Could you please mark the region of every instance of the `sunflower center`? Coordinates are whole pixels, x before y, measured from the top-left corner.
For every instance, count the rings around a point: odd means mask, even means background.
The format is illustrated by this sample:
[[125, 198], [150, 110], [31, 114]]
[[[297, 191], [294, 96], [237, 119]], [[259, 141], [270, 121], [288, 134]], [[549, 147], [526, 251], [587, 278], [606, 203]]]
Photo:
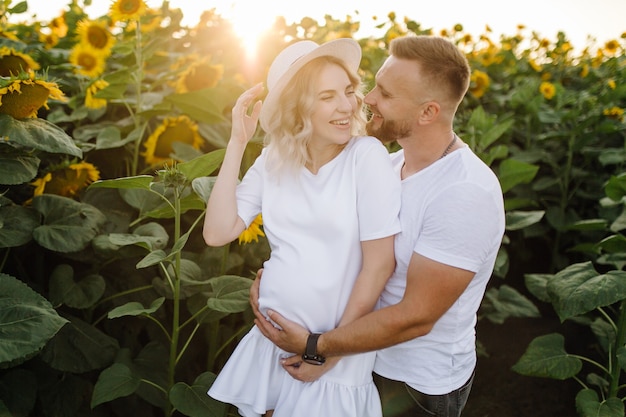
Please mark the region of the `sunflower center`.
[[44, 86], [37, 84], [21, 84], [21, 92], [9, 92], [2, 96], [2, 103], [0, 106], [0, 112], [10, 115], [16, 119], [22, 119], [30, 117], [36, 117], [38, 109], [45, 104], [49, 96], [50, 91]]
[[87, 70], [91, 70], [95, 68], [96, 67], [98, 63], [96, 57], [89, 53], [82, 53], [78, 56], [77, 63], [77, 64]]
[[140, 1], [138, 0], [125, 0], [120, 3], [120, 11], [126, 14], [133, 14], [137, 12], [139, 10], [140, 6]]
[[185, 76], [185, 85], [188, 91], [197, 91], [201, 89], [215, 87], [221, 77], [221, 73], [216, 66], [207, 64], [197, 65], [196, 69]]
[[20, 70], [27, 72], [30, 70], [28, 63], [23, 59], [17, 56], [11, 55], [0, 57], [0, 76], [6, 77], [10, 77], [12, 75], [18, 75], [20, 72]]
[[172, 145], [173, 142], [180, 142], [192, 145], [194, 141], [193, 132], [186, 123], [178, 123], [170, 126], [162, 133], [156, 145], [154, 155], [163, 158], [169, 158], [173, 150]]
[[88, 42], [95, 48], [100, 49], [104, 49], [107, 45], [108, 41], [108, 37], [106, 32], [100, 27], [93, 26], [88, 29], [87, 36]]

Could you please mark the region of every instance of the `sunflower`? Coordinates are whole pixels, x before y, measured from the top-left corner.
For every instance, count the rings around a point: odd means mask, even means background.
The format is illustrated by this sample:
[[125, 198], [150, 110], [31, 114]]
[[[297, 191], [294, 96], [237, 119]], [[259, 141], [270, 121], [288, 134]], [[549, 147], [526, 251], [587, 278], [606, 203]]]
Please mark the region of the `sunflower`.
[[48, 33], [39, 32], [39, 41], [44, 44], [44, 48], [46, 49], [50, 49], [57, 45], [59, 41], [59, 38], [54, 32]]
[[147, 7], [143, 0], [115, 0], [110, 9], [110, 14], [111, 18], [115, 21], [122, 21], [137, 20], [144, 14]]
[[23, 76], [0, 80], [0, 113], [8, 114], [16, 119], [31, 118], [36, 118], [38, 110], [42, 107], [49, 108], [47, 102], [50, 99], [65, 101], [66, 99], [56, 83], [38, 79], [33, 75], [32, 77], [22, 73]]
[[98, 79], [93, 82], [87, 87], [85, 95], [85, 107], [92, 109], [98, 109], [107, 106], [107, 99], [96, 98], [95, 95], [101, 90], [107, 87], [109, 84], [108, 82], [102, 79]]
[[110, 55], [111, 49], [114, 43], [114, 39], [108, 28], [106, 23], [103, 21], [84, 19], [79, 22], [77, 26], [76, 33], [79, 38], [79, 42], [88, 45], [105, 56]]
[[187, 67], [180, 76], [176, 84], [176, 93], [184, 93], [196, 91], [207, 88], [215, 87], [223, 75], [224, 69], [222, 65], [212, 65], [206, 59], [199, 62], [195, 62], [188, 66]]
[[555, 87], [552, 83], [544, 81], [540, 85], [539, 90], [544, 97], [545, 99], [550, 100], [553, 98], [556, 92], [556, 88]]
[[104, 72], [106, 61], [106, 56], [99, 51], [88, 45], [81, 43], [74, 45], [71, 51], [69, 61], [76, 67], [75, 72], [79, 74], [94, 78], [99, 76]]
[[68, 30], [68, 26], [65, 19], [65, 11], [61, 15], [52, 19], [48, 25], [53, 34], [60, 38], [66, 37]]
[[34, 61], [30, 56], [17, 51], [15, 49], [4, 46], [0, 48], [0, 76], [5, 77], [9, 77], [12, 75], [18, 75], [20, 71], [29, 72], [37, 70], [40, 68], [39, 64]]
[[608, 117], [622, 122], [624, 114], [624, 109], [620, 108], [621, 107], [613, 106], [615, 107], [604, 109], [602, 114]]
[[33, 196], [38, 196], [44, 194], [53, 194], [73, 198], [82, 190], [98, 179], [100, 175], [99, 171], [93, 164], [86, 162], [69, 162], [51, 168], [42, 178], [37, 179], [29, 184], [35, 187]]
[[0, 39], [7, 39], [15, 41], [19, 41], [19, 39], [15, 33], [0, 27]]
[[[144, 14], [140, 17], [141, 27], [141, 33], [149, 33], [154, 31], [160, 27], [163, 21], [163, 17], [161, 11], [157, 9], [151, 8], [147, 8]], [[136, 21], [131, 21], [128, 25], [126, 29], [131, 31], [136, 29]]]
[[484, 94], [488, 88], [490, 84], [490, 80], [488, 75], [484, 72], [479, 70], [474, 70], [471, 75], [470, 81], [471, 83], [469, 90], [472, 95], [477, 98], [481, 98]]
[[182, 114], [182, 116], [166, 118], [163, 122], [149, 137], [144, 144], [145, 150], [142, 155], [148, 165], [152, 165], [161, 164], [172, 160], [171, 155], [173, 151], [172, 142], [180, 142], [190, 145], [196, 149], [200, 148], [203, 142], [202, 138], [198, 132], [198, 126], [188, 117]]
[[240, 245], [243, 243], [245, 244], [250, 243], [253, 241], [258, 242], [258, 236], [264, 237], [265, 235], [261, 228], [263, 224], [262, 216], [260, 213], [253, 221], [248, 228], [241, 233], [238, 238], [238, 241]]

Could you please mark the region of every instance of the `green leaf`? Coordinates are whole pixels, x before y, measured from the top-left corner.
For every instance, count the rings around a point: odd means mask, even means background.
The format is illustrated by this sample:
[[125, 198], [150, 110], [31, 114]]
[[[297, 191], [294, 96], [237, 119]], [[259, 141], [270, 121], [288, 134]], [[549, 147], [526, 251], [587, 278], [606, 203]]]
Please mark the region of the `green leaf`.
[[508, 211], [505, 213], [506, 223], [506, 230], [510, 231], [519, 230], [530, 226], [539, 222], [543, 217], [545, 213], [544, 211]]
[[222, 163], [225, 153], [225, 149], [218, 149], [187, 162], [177, 164], [178, 170], [184, 174], [189, 182], [197, 178], [207, 176], [213, 173]]
[[57, 252], [66, 253], [79, 251], [85, 248], [98, 233], [99, 229], [106, 221], [106, 217], [96, 208], [90, 205], [78, 202], [71, 199], [51, 194], [44, 194], [33, 198], [33, 207], [43, 215], [44, 224], [34, 229], [33, 238], [44, 248]]
[[48, 301], [21, 281], [7, 274], [0, 273], [0, 335], [0, 365], [11, 363], [15, 365], [27, 359], [39, 351], [68, 321], [59, 316]]
[[129, 302], [121, 306], [115, 308], [108, 313], [107, 318], [112, 319], [117, 318], [125, 316], [132, 316], [149, 315], [153, 313], [159, 309], [164, 302], [165, 298], [161, 296], [152, 302], [149, 308], [144, 308], [142, 304], [138, 302]]
[[70, 317], [71, 321], [60, 330], [46, 345], [41, 355], [42, 360], [47, 363], [53, 368], [65, 372], [69, 372], [78, 374], [104, 368], [112, 363], [119, 348], [117, 340], [101, 331], [95, 327], [75, 317]]
[[626, 237], [620, 234], [616, 234], [607, 237], [598, 243], [598, 247], [607, 252], [608, 253], [626, 253]]
[[249, 307], [249, 289], [253, 281], [248, 278], [232, 275], [223, 275], [225, 276], [215, 277], [209, 280], [213, 290], [212, 297], [207, 300], [207, 306], [213, 310], [230, 313], [236, 313], [244, 311]]
[[136, 391], [140, 385], [140, 378], [133, 373], [128, 366], [120, 363], [115, 363], [108, 368], [101, 372], [95, 385], [91, 402], [92, 409], [101, 404], [112, 400], [130, 395]]
[[539, 166], [516, 160], [510, 158], [500, 162], [498, 177], [500, 181], [503, 193], [505, 193], [520, 183], [530, 183], [534, 178], [539, 170]]
[[602, 231], [606, 230], [607, 223], [607, 219], [588, 219], [586, 220], [576, 221], [568, 226], [567, 230], [586, 231]]
[[540, 300], [544, 302], [550, 302], [551, 300], [548, 294], [547, 289], [547, 285], [549, 281], [553, 276], [552, 274], [525, 274], [525, 284], [527, 289], [536, 297]]
[[156, 265], [171, 258], [165, 251], [161, 250], [154, 250], [147, 255], [141, 260], [137, 264], [135, 268], [140, 269]]
[[0, 114], [0, 130], [5, 143], [17, 148], [25, 147], [50, 153], [65, 154], [77, 157], [82, 159], [82, 150], [76, 146], [72, 138], [60, 128], [44, 119], [38, 118], [31, 118], [19, 120], [5, 114]]
[[13, 205], [8, 206], [0, 206], [0, 248], [5, 248], [22, 246], [32, 240], [32, 236], [34, 229], [40, 225], [40, 217], [39, 213], [31, 208]]
[[192, 187], [194, 191], [199, 197], [202, 202], [206, 205], [206, 201], [207, 202], [216, 180], [216, 177], [202, 177], [192, 180]]
[[608, 197], [615, 201], [620, 201], [626, 194], [626, 172], [617, 176], [612, 176], [607, 183], [605, 187], [605, 192]]
[[223, 114], [223, 110], [227, 103], [216, 100], [215, 93], [216, 89], [206, 89], [182, 94], [172, 94], [164, 98], [164, 101], [175, 105], [181, 112], [186, 114], [193, 119], [199, 122], [208, 123], [212, 124], [221, 122], [226, 120]]
[[576, 408], [580, 416], [581, 417], [622, 417], [625, 415], [624, 404], [619, 398], [611, 397], [601, 402], [599, 400], [596, 391], [589, 389], [582, 389], [576, 396]]
[[22, 184], [31, 180], [36, 177], [39, 165], [41, 161], [37, 156], [24, 154], [20, 155], [9, 154], [5, 155], [0, 155], [0, 184], [7, 185], [15, 185]]
[[575, 357], [569, 355], [564, 348], [564, 338], [561, 334], [555, 333], [537, 337], [530, 343], [525, 352], [516, 364], [513, 365], [512, 370], [522, 375], [542, 377], [563, 380], [570, 378], [578, 374], [582, 368], [582, 361]]
[[495, 323], [503, 323], [508, 317], [540, 317], [539, 309], [526, 297], [513, 288], [507, 285], [503, 285], [499, 288], [490, 288], [485, 295], [485, 304], [481, 307], [486, 310], [488, 318]]
[[74, 271], [71, 265], [61, 264], [56, 266], [51, 275], [50, 282], [50, 299], [55, 305], [60, 304], [64, 304], [71, 308], [84, 309], [91, 307], [99, 300], [105, 291], [106, 283], [102, 276], [95, 274], [88, 275], [77, 282], [74, 279]]
[[137, 245], [150, 251], [165, 248], [169, 240], [169, 235], [163, 226], [159, 223], [151, 222], [139, 226], [130, 234], [113, 233], [109, 235], [110, 242], [116, 245], [120, 246]]
[[191, 387], [183, 382], [176, 383], [171, 389], [169, 395], [172, 405], [180, 412], [185, 415], [192, 417], [217, 417], [225, 415], [226, 409], [226, 404], [218, 401], [207, 395], [207, 392], [212, 385], [216, 378], [216, 375], [210, 372], [205, 372], [197, 377]]
[[586, 313], [600, 307], [604, 307], [626, 298], [626, 271], [610, 271], [605, 274], [598, 274], [590, 261], [571, 265], [559, 272], [548, 282], [547, 289], [555, 309], [561, 321]]
[[107, 180], [103, 180], [97, 181], [91, 184], [88, 188], [106, 188], [129, 189], [139, 189], [150, 190], [150, 185], [154, 177], [147, 175], [141, 175], [139, 176], [119, 178]]

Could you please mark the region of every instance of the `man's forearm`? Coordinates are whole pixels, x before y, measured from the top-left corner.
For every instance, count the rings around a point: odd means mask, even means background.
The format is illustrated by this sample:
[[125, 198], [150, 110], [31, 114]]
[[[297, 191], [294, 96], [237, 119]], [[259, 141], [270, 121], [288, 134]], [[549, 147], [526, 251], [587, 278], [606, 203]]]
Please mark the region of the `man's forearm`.
[[372, 312], [348, 324], [322, 334], [318, 340], [317, 349], [320, 354], [327, 357], [351, 354], [377, 350], [384, 348], [427, 334], [430, 330], [431, 326], [415, 324], [410, 321], [399, 306], [391, 306], [386, 308]]

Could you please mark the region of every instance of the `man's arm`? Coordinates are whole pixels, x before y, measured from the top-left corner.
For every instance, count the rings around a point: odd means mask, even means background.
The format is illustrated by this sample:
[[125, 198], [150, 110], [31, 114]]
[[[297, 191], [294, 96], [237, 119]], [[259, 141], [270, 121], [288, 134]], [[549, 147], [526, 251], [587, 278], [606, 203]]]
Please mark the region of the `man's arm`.
[[[436, 322], [458, 299], [474, 276], [473, 272], [445, 265], [414, 253], [409, 264], [407, 276], [407, 285], [404, 297], [399, 303], [370, 313], [348, 324], [325, 333], [318, 339], [317, 352], [328, 357], [376, 350], [391, 346], [429, 333]], [[261, 331], [278, 346], [287, 351], [299, 354], [304, 352], [308, 331], [300, 326], [285, 319], [274, 311], [270, 316], [283, 330], [279, 330], [258, 314], [255, 322]]]

